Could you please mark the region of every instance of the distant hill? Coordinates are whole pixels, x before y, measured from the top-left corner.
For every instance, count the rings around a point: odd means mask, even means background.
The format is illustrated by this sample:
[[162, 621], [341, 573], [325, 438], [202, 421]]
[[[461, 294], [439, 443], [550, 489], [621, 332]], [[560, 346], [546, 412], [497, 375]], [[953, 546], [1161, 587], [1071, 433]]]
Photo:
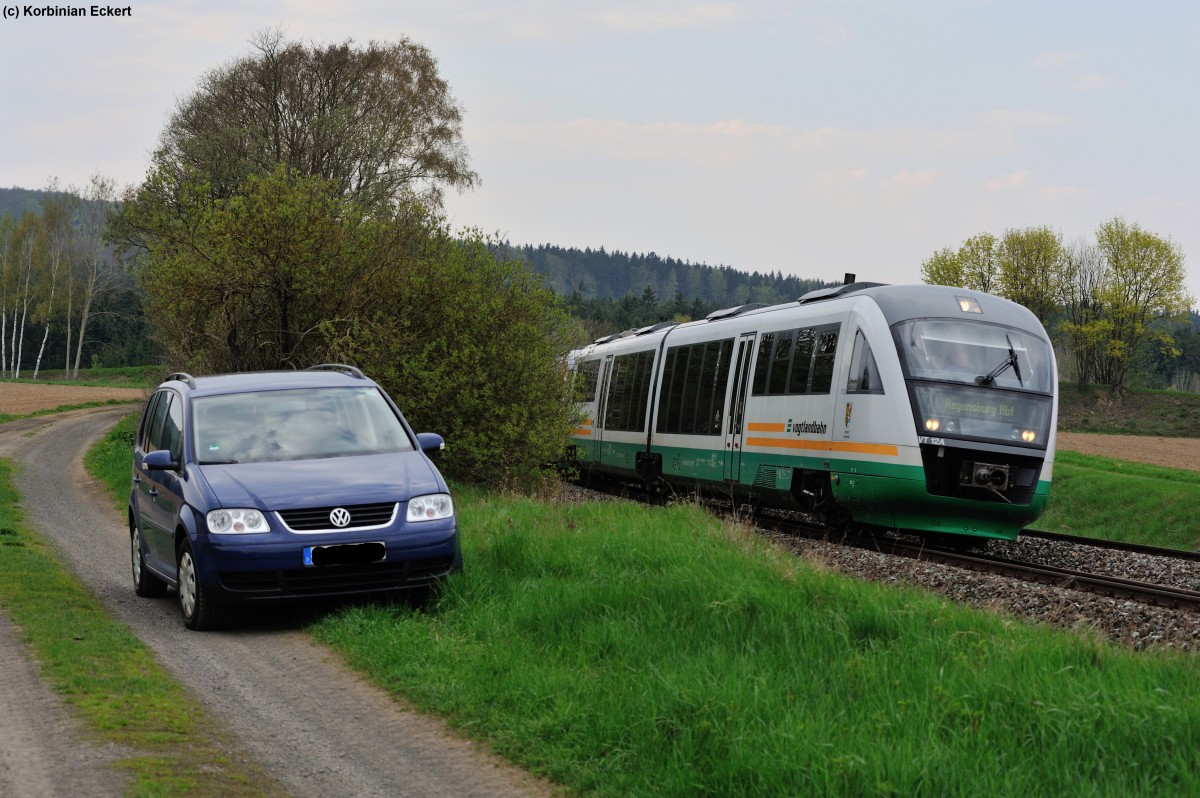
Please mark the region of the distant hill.
[[[774, 273], [744, 272], [725, 265], [713, 266], [660, 256], [655, 253], [630, 253], [617, 250], [568, 248], [543, 243], [539, 245], [508, 245], [509, 254], [524, 259], [535, 272], [545, 276], [550, 287], [561, 296], [578, 300], [619, 300], [630, 296], [648, 301], [648, 288], [657, 304], [686, 303], [696, 311], [753, 302], [771, 304], [793, 300], [809, 291], [837, 284], [817, 279], [803, 278]], [[44, 191], [13, 187], [0, 189], [0, 216], [9, 215], [16, 217], [27, 211], [40, 212]]]
[[565, 248], [548, 244], [537, 245], [509, 245], [507, 252], [528, 262], [534, 271], [545, 276], [550, 287], [561, 296], [587, 300], [619, 300], [627, 296], [644, 297], [650, 289], [658, 303], [667, 303], [680, 299], [689, 303], [698, 300], [705, 305], [720, 307], [756, 302], [771, 304], [793, 300], [812, 290], [838, 284], [815, 279], [785, 276], [778, 272], [765, 274], [738, 271], [728, 266], [713, 266], [660, 257], [655, 253], [628, 253], [617, 250]]
[[40, 201], [46, 192], [39, 190], [32, 190], [15, 187], [11, 188], [0, 188], [0, 217], [10, 215], [17, 219], [26, 211], [40, 212], [41, 208]]

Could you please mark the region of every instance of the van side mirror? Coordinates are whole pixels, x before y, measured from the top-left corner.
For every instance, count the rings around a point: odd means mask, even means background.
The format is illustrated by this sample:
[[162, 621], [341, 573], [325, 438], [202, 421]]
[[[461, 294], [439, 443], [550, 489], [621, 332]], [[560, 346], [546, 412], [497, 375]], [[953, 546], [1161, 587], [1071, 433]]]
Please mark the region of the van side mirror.
[[173, 460], [170, 451], [165, 449], [161, 449], [146, 454], [143, 459], [143, 467], [147, 470], [174, 470], [178, 469], [179, 463]]
[[443, 437], [438, 433], [417, 433], [417, 442], [423, 452], [431, 455], [441, 451], [445, 448], [445, 443]]

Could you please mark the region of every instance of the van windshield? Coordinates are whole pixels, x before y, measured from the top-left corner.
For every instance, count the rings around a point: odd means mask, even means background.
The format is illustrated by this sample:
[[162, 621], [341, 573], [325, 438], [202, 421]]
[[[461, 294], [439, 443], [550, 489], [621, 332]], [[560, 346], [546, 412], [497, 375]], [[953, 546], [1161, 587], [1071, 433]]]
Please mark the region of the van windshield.
[[263, 462], [336, 457], [413, 450], [413, 445], [400, 421], [385, 398], [373, 387], [273, 390], [198, 397], [193, 402], [193, 443], [199, 465]]

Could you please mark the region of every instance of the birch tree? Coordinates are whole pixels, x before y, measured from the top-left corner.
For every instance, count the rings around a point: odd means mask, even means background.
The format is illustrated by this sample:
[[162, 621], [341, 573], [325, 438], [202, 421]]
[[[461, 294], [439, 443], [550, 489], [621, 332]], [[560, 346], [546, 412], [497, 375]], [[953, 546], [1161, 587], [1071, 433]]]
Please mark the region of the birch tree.
[[[44, 319], [43, 334], [35, 362], [33, 380], [38, 378], [47, 342], [55, 316], [55, 302], [60, 275], [65, 269], [64, 265], [69, 256], [73, 235], [69, 214], [71, 204], [68, 197], [58, 192], [56, 185], [52, 183], [46, 190], [42, 200], [42, 218], [43, 270], [39, 277], [39, 292], [46, 298], [38, 303], [37, 314]], [[67, 327], [71, 323], [68, 316]]]
[[75, 237], [75, 264], [74, 275], [80, 288], [80, 308], [71, 378], [78, 379], [81, 358], [91, 313], [97, 298], [114, 285], [117, 278], [116, 263], [105, 241], [106, 226], [110, 215], [116, 208], [116, 189], [113, 179], [96, 174], [91, 179], [81, 198], [76, 216]]

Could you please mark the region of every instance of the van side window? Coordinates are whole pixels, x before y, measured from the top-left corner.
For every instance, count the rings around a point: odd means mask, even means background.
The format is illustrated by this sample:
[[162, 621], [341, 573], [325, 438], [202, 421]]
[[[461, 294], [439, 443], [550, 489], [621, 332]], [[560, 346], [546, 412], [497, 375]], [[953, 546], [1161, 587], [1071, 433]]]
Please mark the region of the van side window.
[[871, 349], [861, 329], [858, 329], [856, 334], [851, 357], [850, 371], [847, 386], [847, 393], [858, 393], [881, 394], [885, 393]]
[[172, 459], [177, 463], [182, 462], [182, 409], [181, 402], [178, 397], [172, 396], [163, 425], [161, 447], [170, 451]]
[[148, 411], [143, 449], [147, 453], [164, 448], [162, 437], [163, 421], [167, 414], [167, 409], [172, 399], [172, 394], [168, 391], [161, 391], [156, 394], [150, 413]]

